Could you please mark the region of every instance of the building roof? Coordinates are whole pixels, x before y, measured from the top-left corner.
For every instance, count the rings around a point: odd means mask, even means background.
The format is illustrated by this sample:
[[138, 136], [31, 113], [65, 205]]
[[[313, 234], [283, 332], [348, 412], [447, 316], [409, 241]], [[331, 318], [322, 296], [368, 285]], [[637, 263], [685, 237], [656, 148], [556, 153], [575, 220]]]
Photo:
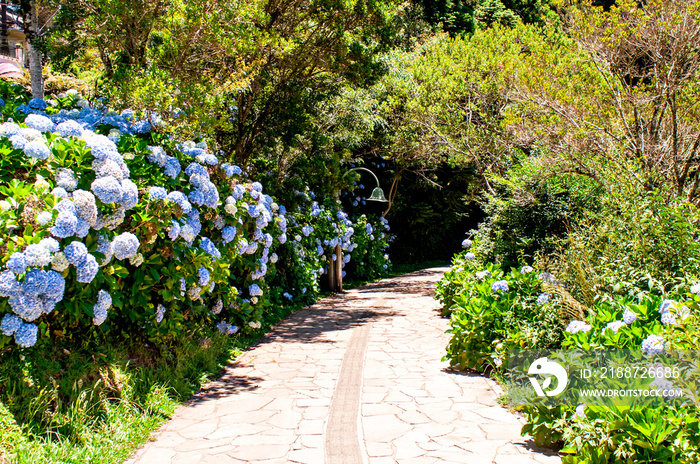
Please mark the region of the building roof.
[[21, 66], [16, 62], [11, 61], [0, 58], [0, 77], [7, 78], [15, 78], [22, 77], [24, 73]]

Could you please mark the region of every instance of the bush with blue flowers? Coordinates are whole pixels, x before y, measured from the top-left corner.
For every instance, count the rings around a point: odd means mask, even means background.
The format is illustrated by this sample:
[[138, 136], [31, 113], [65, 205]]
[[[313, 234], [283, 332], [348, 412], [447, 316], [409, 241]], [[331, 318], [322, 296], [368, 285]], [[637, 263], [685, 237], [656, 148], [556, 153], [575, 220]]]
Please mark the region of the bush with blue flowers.
[[[92, 107], [75, 92], [48, 102], [11, 97], [2, 110], [3, 122], [0, 129], [0, 347], [7, 349], [27, 348], [42, 342], [100, 339], [109, 335], [163, 342], [184, 333], [196, 334], [204, 327], [215, 327], [224, 334], [256, 330], [271, 306], [313, 301], [319, 293], [319, 280], [331, 259], [336, 244], [342, 245], [344, 265], [356, 255], [357, 241], [354, 231], [366, 228], [366, 217], [355, 225], [334, 201], [312, 202], [290, 213], [238, 167], [221, 161], [203, 142], [178, 142], [165, 135], [160, 119], [153, 115], [137, 115], [128, 110], [118, 114], [103, 107]], [[362, 238], [362, 254], [384, 255], [387, 242], [382, 240], [368, 242]]]
[[[572, 349], [599, 351], [610, 349], [634, 350], [647, 358], [674, 349], [695, 350], [700, 347], [698, 340], [700, 301], [700, 283], [675, 294], [658, 295], [641, 294], [636, 299], [625, 295], [599, 301], [589, 308], [578, 303], [551, 273], [537, 273], [530, 265], [503, 271], [500, 265], [481, 263], [475, 254], [467, 249], [454, 257], [452, 266], [437, 286], [436, 297], [443, 305], [443, 312], [451, 316], [450, 340], [445, 357], [453, 366], [491, 372], [499, 376], [507, 364], [509, 349]], [[562, 454], [562, 462], [601, 464], [612, 462], [698, 462], [700, 445], [700, 419], [695, 398], [679, 402], [664, 400], [655, 403], [642, 399], [627, 407], [616, 408], [594, 403], [553, 405], [535, 401], [518, 406], [526, 421], [522, 434], [531, 434], [537, 444], [556, 447]], [[671, 383], [659, 381], [652, 384], [659, 389], [668, 388]], [[686, 368], [693, 368], [695, 360], [680, 364]], [[697, 392], [698, 382], [684, 387]], [[473, 244], [467, 239], [463, 245], [468, 248]]]

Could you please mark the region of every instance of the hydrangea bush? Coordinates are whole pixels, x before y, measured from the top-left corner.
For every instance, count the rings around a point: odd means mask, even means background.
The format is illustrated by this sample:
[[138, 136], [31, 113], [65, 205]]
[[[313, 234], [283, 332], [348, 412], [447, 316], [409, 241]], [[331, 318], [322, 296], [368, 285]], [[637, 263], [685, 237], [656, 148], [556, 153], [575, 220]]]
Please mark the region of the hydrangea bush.
[[[90, 106], [73, 92], [58, 101], [12, 99], [3, 109], [4, 121], [0, 127], [0, 303], [0, 346], [32, 347], [40, 340], [60, 339], [77, 340], [109, 331], [128, 337], [140, 335], [161, 340], [184, 331], [195, 332], [204, 326], [215, 327], [222, 333], [233, 334], [240, 330], [256, 330], [271, 306], [314, 299], [319, 290], [318, 280], [331, 258], [335, 243], [340, 243], [348, 261], [357, 247], [353, 233], [358, 227], [332, 201], [290, 213], [237, 166], [223, 162], [203, 143], [175, 141], [155, 129], [163, 125], [156, 116], [140, 117], [128, 110], [119, 114]], [[377, 253], [385, 253], [383, 241], [376, 241]]]
[[[503, 371], [508, 349], [534, 348], [599, 350], [610, 349], [636, 350], [648, 357], [670, 349], [698, 349], [700, 325], [696, 316], [700, 310], [700, 284], [692, 286], [687, 293], [658, 296], [641, 295], [637, 300], [625, 296], [599, 302], [578, 319], [569, 318], [563, 308], [570, 304], [553, 274], [539, 273], [529, 266], [514, 268], [506, 273], [497, 265], [484, 265], [467, 249], [454, 257], [452, 267], [438, 284], [436, 295], [451, 316], [451, 338], [446, 357], [454, 367]], [[527, 421], [522, 434], [531, 434], [538, 445], [554, 446], [560, 449], [565, 463], [654, 462], [698, 462], [700, 445], [700, 420], [696, 402], [689, 406], [676, 402], [617, 409], [591, 404], [561, 404], [556, 406], [535, 402], [520, 407]], [[471, 243], [465, 240], [464, 247], [470, 247]], [[660, 384], [656, 388], [667, 388]]]
[[[522, 432], [532, 434], [538, 444], [559, 444], [565, 454], [563, 462], [605, 463], [619, 460], [627, 462], [698, 462], [700, 445], [698, 437], [700, 418], [697, 412], [697, 404], [685, 405], [666, 401], [662, 404], [645, 405], [621, 410], [594, 405], [562, 405], [551, 409], [538, 404], [525, 406], [523, 412], [527, 420]], [[662, 297], [643, 295], [635, 301], [623, 296], [609, 302], [598, 303], [586, 321], [571, 320], [565, 331], [562, 347], [570, 349], [598, 350], [605, 349], [621, 349], [638, 350], [647, 357], [672, 349], [697, 349], [697, 314], [700, 307], [700, 286], [695, 285], [685, 294]], [[659, 382], [656, 388], [668, 388]]]
[[505, 273], [498, 264], [481, 265], [468, 248], [454, 257], [452, 267], [438, 284], [436, 296], [443, 306], [443, 313], [450, 315], [450, 328], [448, 332], [452, 334], [445, 358], [453, 366], [483, 370], [502, 366], [507, 357], [507, 349], [529, 349], [558, 347], [562, 337], [562, 320], [556, 307], [550, 303], [550, 295], [543, 290], [548, 281], [547, 274], [537, 274], [531, 266], [516, 267]]

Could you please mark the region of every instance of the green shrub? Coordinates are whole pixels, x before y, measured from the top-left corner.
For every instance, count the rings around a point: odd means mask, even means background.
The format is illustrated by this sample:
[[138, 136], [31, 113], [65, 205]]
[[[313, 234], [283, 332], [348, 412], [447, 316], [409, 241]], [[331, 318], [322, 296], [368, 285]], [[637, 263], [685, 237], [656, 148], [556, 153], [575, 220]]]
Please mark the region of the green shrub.
[[656, 193], [624, 192], [619, 195], [605, 197], [601, 213], [590, 217], [565, 239], [560, 242], [556, 262], [550, 259], [547, 265], [570, 290], [574, 296], [589, 305], [601, 300], [610, 301], [619, 296], [640, 300], [649, 295], [662, 295], [666, 293], [677, 293], [683, 288], [687, 288], [700, 274], [700, 243], [697, 239], [700, 235], [700, 212], [696, 206], [688, 202]]
[[550, 175], [540, 166], [542, 161], [537, 157], [533, 156], [522, 161], [520, 165], [512, 168], [504, 178], [498, 180], [495, 187], [497, 195], [488, 195], [484, 208], [487, 215], [486, 221], [474, 232], [475, 242], [475, 253], [488, 262], [498, 262], [506, 268], [518, 265], [522, 260], [531, 262], [537, 253], [548, 254], [557, 249], [558, 239], [564, 238], [568, 232], [589, 212], [598, 211], [602, 188], [590, 179], [582, 176], [566, 174]]
[[445, 310], [451, 313], [450, 328], [448, 332], [452, 334], [445, 358], [453, 366], [481, 370], [502, 365], [508, 349], [541, 348], [555, 348], [559, 346], [563, 325], [562, 317], [554, 304], [544, 301], [543, 281], [529, 265], [519, 270], [515, 268], [506, 273], [495, 263], [481, 268], [466, 250], [456, 257], [452, 268], [440, 284], [436, 297], [442, 301]]
[[[678, 462], [687, 463], [698, 462], [700, 413], [698, 415], [696, 399], [691, 399], [685, 402], [652, 403], [642, 399], [636, 400], [632, 406], [605, 406], [593, 404], [579, 405], [584, 415], [575, 414], [576, 405], [565, 404], [552, 408], [540, 403], [528, 404], [520, 408], [527, 421], [522, 431], [533, 435], [536, 444], [562, 446], [563, 463], [576, 463], [605, 464], [611, 462], [635, 462], [639, 463]], [[698, 312], [700, 308], [700, 295], [674, 295], [681, 303], [655, 296], [645, 296], [636, 301], [621, 297], [595, 305], [582, 330], [565, 331], [561, 348], [589, 350], [618, 349], [639, 350], [650, 337], [661, 337], [665, 348], [698, 349]], [[696, 383], [689, 388], [698, 388]]]

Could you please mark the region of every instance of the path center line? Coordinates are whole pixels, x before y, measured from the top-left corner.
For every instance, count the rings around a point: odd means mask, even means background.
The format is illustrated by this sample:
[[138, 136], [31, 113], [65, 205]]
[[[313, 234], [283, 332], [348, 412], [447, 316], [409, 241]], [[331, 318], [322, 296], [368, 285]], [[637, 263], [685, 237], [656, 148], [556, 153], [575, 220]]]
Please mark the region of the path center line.
[[363, 460], [358, 435], [358, 416], [359, 412], [365, 354], [367, 349], [372, 322], [370, 321], [354, 329], [342, 362], [340, 373], [332, 399], [325, 436], [325, 451], [327, 459], [326, 464], [362, 464]]

